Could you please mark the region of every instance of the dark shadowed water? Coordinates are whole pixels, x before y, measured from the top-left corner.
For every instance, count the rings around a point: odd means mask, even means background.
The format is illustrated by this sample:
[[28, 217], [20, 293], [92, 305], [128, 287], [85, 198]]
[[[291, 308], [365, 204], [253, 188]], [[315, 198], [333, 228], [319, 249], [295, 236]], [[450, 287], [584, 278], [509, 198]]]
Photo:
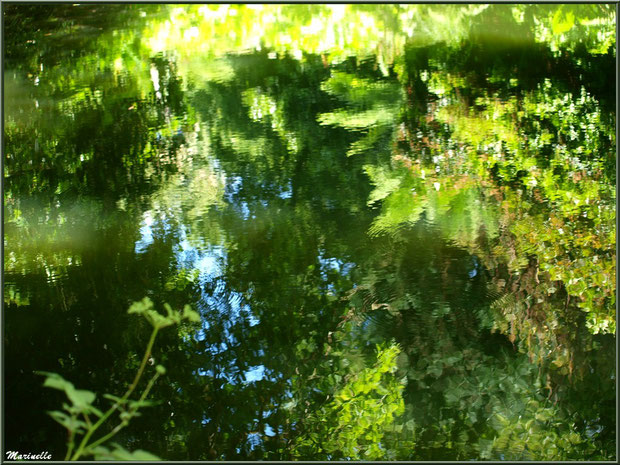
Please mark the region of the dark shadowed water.
[[[36, 371], [54, 372], [97, 397], [92, 404], [104, 412], [112, 403], [103, 394], [122, 395], [133, 380], [150, 336], [148, 321], [126, 310], [147, 296], [162, 313], [165, 302], [178, 309], [188, 304], [200, 314], [200, 323], [183, 322], [160, 331], [150, 360], [167, 368], [147, 396], [156, 404], [146, 407], [109, 441], [129, 451], [141, 449], [167, 460], [607, 460], [616, 459], [615, 298], [616, 253], [615, 12], [613, 5], [59, 5], [4, 5], [4, 450], [36, 453], [48, 450], [56, 461], [66, 456], [68, 431], [46, 414], [68, 401], [62, 391], [47, 388]], [[118, 422], [115, 417], [96, 431], [93, 440], [112, 431]], [[149, 363], [135, 399], [156, 368]]]

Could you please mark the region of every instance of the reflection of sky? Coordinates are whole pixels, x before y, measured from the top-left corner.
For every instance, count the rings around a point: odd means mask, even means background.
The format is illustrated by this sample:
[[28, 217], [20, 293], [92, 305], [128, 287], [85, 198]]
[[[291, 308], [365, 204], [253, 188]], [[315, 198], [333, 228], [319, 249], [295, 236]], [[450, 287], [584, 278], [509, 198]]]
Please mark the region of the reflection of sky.
[[[244, 220], [247, 220], [251, 218], [256, 218], [256, 214], [251, 214], [250, 205], [247, 201], [234, 197], [238, 196], [243, 186], [243, 178], [240, 176], [232, 176], [227, 180], [225, 198], [229, 205], [239, 213]], [[292, 182], [289, 181], [287, 185], [277, 193], [278, 197], [285, 200], [292, 198], [293, 191], [292, 186]], [[269, 201], [265, 199], [257, 199], [257, 204], [259, 204], [266, 208], [269, 206]]]
[[263, 379], [265, 375], [265, 369], [264, 365], [257, 365], [259, 366], [252, 367], [248, 370], [245, 373], [245, 382], [248, 383], [255, 381], [257, 381]]
[[[251, 327], [259, 324], [259, 319], [252, 313], [251, 308], [242, 294], [227, 289], [223, 277], [226, 266], [227, 256], [225, 247], [221, 245], [210, 245], [205, 248], [197, 248], [188, 241], [186, 228], [182, 226], [178, 229], [179, 241], [176, 247], [175, 255], [179, 271], [183, 269], [188, 270], [198, 270], [198, 281], [202, 290], [201, 300], [198, 305], [202, 310], [202, 327], [194, 336], [199, 341], [206, 341], [209, 337], [209, 330], [212, 326], [206, 315], [213, 315], [214, 308], [224, 322], [223, 342], [208, 345], [206, 350], [214, 355], [227, 351], [229, 347], [237, 342], [229, 329], [243, 320]], [[152, 211], [148, 211], [144, 213], [140, 231], [141, 237], [135, 244], [135, 252], [141, 254], [147, 252], [148, 248], [154, 241], [154, 229], [156, 222]], [[246, 383], [250, 383], [266, 378], [265, 365], [257, 365], [249, 368], [240, 378]], [[164, 215], [158, 222], [163, 228], [164, 232], [170, 232], [170, 226]], [[198, 370], [194, 373], [201, 376], [214, 376], [213, 370]], [[234, 378], [232, 373], [219, 375], [234, 384]], [[210, 292], [204, 289], [207, 285], [214, 290]], [[264, 351], [260, 350], [258, 356], [265, 356]]]
[[472, 264], [472, 268], [468, 273], [469, 278], [473, 278], [478, 274], [478, 270], [480, 265], [476, 257], [472, 255], [471, 260]]
[[319, 249], [319, 254], [318, 259], [321, 266], [321, 273], [324, 278], [328, 277], [327, 276], [327, 271], [331, 269], [335, 271], [344, 276], [348, 275], [355, 265], [354, 263], [347, 263], [342, 260], [336, 258], [324, 256], [325, 252]]
[[[250, 327], [257, 325], [260, 321], [253, 313], [251, 308], [243, 294], [227, 289], [224, 275], [227, 263], [227, 251], [223, 245], [211, 245], [204, 247], [196, 247], [188, 240], [186, 228], [182, 224], [178, 230], [178, 242], [175, 249], [178, 270], [198, 270], [198, 280], [202, 294], [198, 306], [203, 316], [201, 329], [193, 336], [199, 341], [208, 341], [213, 322], [210, 318], [217, 317], [223, 332], [218, 338], [223, 342], [206, 344], [206, 350], [215, 356], [222, 353], [238, 343], [231, 331], [234, 325], [244, 322]], [[141, 237], [135, 244], [135, 253], [145, 253], [154, 240], [154, 224], [160, 225], [166, 233], [170, 231], [170, 225], [164, 216], [156, 222], [152, 211], [148, 211], [144, 213], [140, 231]], [[320, 250], [318, 258], [323, 279], [328, 281], [330, 271], [334, 271], [344, 276], [350, 273], [354, 265], [339, 259], [325, 256], [325, 251]], [[238, 376], [244, 383], [250, 383], [265, 379], [275, 379], [279, 374], [268, 374], [264, 364], [252, 366]], [[231, 366], [227, 373], [214, 374], [212, 370], [197, 370], [196, 374], [202, 376], [218, 376], [234, 384], [236, 370]], [[229, 185], [233, 194], [241, 187], [242, 179], [236, 176]], [[327, 290], [335, 291], [334, 286], [330, 283]], [[290, 194], [290, 189], [282, 194], [283, 198]], [[264, 353], [261, 349], [258, 356], [265, 357]]]
[[241, 205], [241, 213], [244, 220], [247, 220], [250, 216], [250, 212], [247, 201], [246, 203], [244, 200], [240, 205]]
[[259, 433], [254, 433], [254, 432], [247, 435], [247, 441], [249, 445], [251, 450], [252, 450], [258, 446], [263, 442]]
[[[263, 440], [260, 433], [253, 432], [253, 433], [248, 434], [247, 439], [246, 439], [251, 451], [257, 446], [261, 444]], [[264, 432], [266, 436], [275, 436], [276, 432], [269, 424], [265, 423], [264, 425]], [[263, 418], [268, 418], [273, 412], [273, 410], [268, 410], [263, 412]], [[259, 419], [255, 417], [254, 421], [259, 421]]]
[[[225, 197], [229, 205], [239, 210], [240, 208], [240, 213], [243, 219], [246, 220], [250, 218], [250, 211], [249, 207], [248, 202], [244, 201], [238, 202], [240, 201], [235, 200], [235, 196], [239, 194], [243, 184], [243, 178], [240, 176], [232, 176], [228, 181], [226, 186], [226, 190]], [[253, 214], [251, 218], [256, 218]]]
[[[155, 223], [155, 219], [152, 211], [148, 210], [143, 214], [143, 218], [140, 229], [141, 238], [136, 242], [134, 247], [135, 253], [141, 254], [146, 252], [148, 246], [154, 242], [154, 237], [153, 230]], [[172, 230], [165, 214], [161, 213], [158, 223], [162, 226], [164, 233], [168, 233]]]
[[[318, 260], [320, 264], [320, 269], [321, 277], [328, 282], [328, 272], [331, 270], [335, 271], [343, 276], [349, 276], [350, 273], [355, 266], [355, 264], [350, 262], [344, 262], [343, 260], [332, 257], [325, 257], [325, 251], [319, 250]], [[327, 285], [327, 290], [333, 293], [336, 291], [334, 286], [330, 281]]]
[[152, 211], [148, 211], [143, 214], [143, 218], [140, 230], [141, 238], [136, 242], [135, 247], [135, 253], [144, 253], [149, 245], [153, 243], [154, 239], [153, 234], [151, 227], [153, 223]]
[[292, 197], [292, 184], [293, 183], [289, 182], [286, 189], [279, 193], [278, 196], [283, 199], [288, 199]]
[[[198, 341], [204, 341], [205, 351], [215, 356], [230, 350], [243, 341], [237, 341], [233, 333], [233, 327], [238, 324], [244, 324], [248, 329], [261, 322], [253, 313], [247, 295], [228, 289], [225, 277], [228, 257], [226, 247], [220, 244], [194, 245], [188, 236], [187, 228], [182, 225], [176, 230], [177, 243], [174, 252], [178, 270], [197, 270], [197, 281], [201, 290], [200, 300], [196, 305], [202, 316], [202, 326], [193, 336]], [[227, 365], [216, 370], [210, 369], [198, 369], [193, 373], [197, 376], [216, 377], [232, 384], [251, 384], [265, 379], [273, 381], [281, 377], [282, 373], [274, 372], [261, 363], [255, 364], [239, 371], [237, 360], [232, 359]], [[171, 233], [171, 222], [162, 214], [148, 211], [144, 213], [140, 231], [141, 236], [135, 244], [135, 253], [147, 253], [158, 231]], [[355, 264], [328, 256], [321, 250], [318, 257], [322, 278], [329, 283], [329, 274], [334, 271], [342, 275], [348, 275]], [[241, 178], [233, 178], [231, 193], [239, 190], [242, 182]], [[277, 433], [272, 426], [264, 424], [265, 435], [273, 436]], [[250, 436], [248, 445], [252, 448], [259, 444], [260, 438]], [[241, 207], [246, 219], [249, 214], [248, 206], [242, 204]], [[259, 362], [266, 357], [262, 349], [257, 352]], [[281, 193], [281, 198], [289, 198], [291, 194], [290, 189]], [[201, 422], [208, 422], [209, 418], [203, 418]], [[328, 284], [328, 289], [333, 290], [333, 285]]]
[[[226, 342], [207, 345], [206, 350], [214, 355], [227, 351], [229, 347], [237, 342], [231, 331], [232, 326], [244, 320], [250, 328], [260, 322], [252, 312], [250, 306], [242, 294], [228, 289], [223, 278], [227, 260], [227, 255], [225, 247], [221, 245], [211, 245], [203, 249], [198, 249], [188, 241], [185, 227], [179, 228], [180, 238], [175, 255], [180, 269], [191, 269], [199, 271], [198, 279], [202, 292], [200, 304], [203, 310], [203, 322], [202, 327], [195, 336], [198, 341], [207, 341], [209, 337], [210, 322], [204, 315], [213, 315], [213, 308], [222, 317], [223, 325], [223, 336]], [[257, 365], [249, 368], [241, 377], [246, 384], [265, 378], [265, 365]], [[213, 372], [209, 370], [199, 370], [195, 373], [202, 376], [214, 376]], [[233, 373], [220, 375], [231, 383], [235, 383]], [[205, 291], [205, 287], [211, 288], [213, 291]], [[264, 356], [262, 349], [258, 356]]]
[[179, 268], [186, 269], [195, 269], [199, 270], [199, 281], [202, 283], [215, 279], [222, 275], [225, 267], [226, 259], [226, 252], [223, 246], [217, 245], [211, 245], [205, 250], [200, 250], [190, 244], [188, 240], [185, 227], [181, 226], [180, 231], [181, 239], [177, 247], [176, 256]]
[[225, 192], [226, 200], [232, 204], [234, 196], [238, 194], [242, 187], [243, 179], [241, 176], [233, 176], [227, 181], [226, 188], [226, 194]]

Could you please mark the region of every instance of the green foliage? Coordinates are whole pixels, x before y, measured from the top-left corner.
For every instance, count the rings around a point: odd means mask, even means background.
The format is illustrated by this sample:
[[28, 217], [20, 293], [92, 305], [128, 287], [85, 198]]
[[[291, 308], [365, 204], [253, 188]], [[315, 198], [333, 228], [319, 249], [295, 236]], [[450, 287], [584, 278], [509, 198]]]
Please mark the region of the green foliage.
[[402, 439], [403, 425], [397, 423], [405, 408], [402, 396], [404, 385], [396, 376], [396, 359], [401, 351], [397, 345], [377, 346], [376, 360], [372, 366], [364, 368], [358, 372], [349, 367], [346, 374], [341, 370], [337, 376], [341, 381], [330, 387], [329, 402], [310, 414], [303, 422], [303, 433], [296, 437], [293, 449], [293, 457], [307, 460], [311, 458], [358, 460], [376, 460], [393, 458], [396, 449], [392, 448], [395, 434], [409, 449], [414, 446], [412, 429], [405, 429], [406, 439]]
[[[37, 373], [46, 376], [43, 386], [64, 391], [67, 397], [72, 404], [69, 408], [69, 412], [73, 414], [90, 414], [92, 413], [99, 417], [102, 415], [101, 412], [92, 406], [96, 396], [93, 392], [85, 390], [77, 390], [72, 383], [65, 380], [59, 375], [55, 373], [41, 372]], [[60, 418], [59, 412], [55, 412], [55, 416]]]
[[[429, 150], [432, 157], [421, 158], [417, 153], [394, 153], [392, 167], [370, 165], [365, 168], [375, 188], [369, 197], [369, 204], [380, 205], [381, 211], [369, 232], [373, 235], [394, 233], [406, 225], [415, 224], [422, 215], [439, 226], [446, 237], [475, 250], [478, 233], [484, 229], [486, 240], [498, 240], [494, 253], [507, 258], [511, 269], [518, 272], [533, 255], [551, 281], [559, 282], [576, 303], [587, 315], [587, 324], [593, 334], [615, 332], [615, 173], [611, 170], [615, 138], [611, 119], [602, 116], [599, 102], [582, 87], [577, 95], [562, 91], [547, 78], [533, 90], [507, 98], [494, 94], [478, 97], [473, 111], [455, 90], [447, 91], [445, 102], [433, 111], [433, 117], [451, 126], [451, 137], [460, 145], [456, 150], [447, 136], [436, 137], [432, 143], [419, 144], [414, 134], [403, 134], [411, 147]], [[436, 87], [454, 89], [452, 85], [439, 86], [437, 82], [442, 79], [455, 82], [450, 73], [433, 73]], [[500, 230], [511, 235], [511, 240], [498, 237]]]
[[391, 80], [384, 80], [380, 81], [361, 78], [352, 74], [336, 71], [320, 86], [322, 90], [340, 99], [347, 107], [318, 115], [318, 120], [321, 124], [341, 127], [351, 130], [364, 132], [364, 136], [353, 143], [347, 153], [348, 156], [359, 154], [374, 149], [387, 136], [391, 135], [391, 128], [395, 123], [400, 111], [403, 96], [400, 86]]
[[560, 7], [553, 16], [552, 23], [552, 30], [554, 35], [559, 35], [568, 31], [574, 26], [575, 22], [575, 18], [574, 14], [570, 11], [566, 12]]
[[614, 31], [615, 15], [611, 5], [602, 5], [562, 5], [557, 8], [540, 8], [534, 9], [535, 37], [537, 41], [547, 43], [554, 52], [559, 53], [562, 49], [574, 51], [578, 43], [585, 45], [589, 53], [596, 54], [603, 54], [608, 53], [610, 49], [615, 53], [614, 46], [615, 35]]
[[[615, 208], [614, 182], [607, 167], [608, 158], [614, 139], [612, 127], [602, 121], [596, 100], [582, 88], [579, 97], [560, 92], [546, 80], [537, 91], [524, 96], [521, 112], [494, 107], [495, 117], [503, 121], [504, 115], [516, 115], [517, 124], [533, 127], [536, 132], [530, 136], [530, 149], [521, 141], [517, 148], [501, 157], [488, 158], [486, 163], [489, 168], [498, 170], [504, 178], [514, 179], [514, 175], [508, 174], [527, 170], [528, 175], [520, 180], [527, 190], [545, 198], [549, 210], [538, 211], [530, 204], [506, 192], [506, 204], [511, 211], [519, 204], [518, 215], [512, 226], [519, 254], [535, 254], [542, 270], [549, 273], [551, 281], [561, 281], [569, 295], [577, 297], [579, 307], [588, 313], [588, 325], [593, 333], [615, 332], [615, 217], [612, 212]], [[551, 146], [555, 148], [548, 160], [536, 159], [531, 150], [547, 150]], [[493, 143], [486, 138], [485, 144]]]
[[[77, 460], [84, 456], [93, 455], [95, 460], [160, 460], [156, 456], [141, 450], [130, 452], [117, 444], [110, 450], [102, 445], [128, 425], [131, 419], [140, 415], [139, 410], [144, 407], [155, 405], [155, 402], [145, 400], [158, 377], [165, 375], [166, 369], [161, 365], [155, 366], [155, 372], [142, 392], [138, 400], [133, 400], [129, 398], [136, 388], [143, 374], [158, 331], [165, 327], [180, 323], [184, 320], [195, 323], [200, 321], [200, 315], [187, 305], [180, 311], [175, 311], [168, 304], [164, 304], [168, 316], [162, 315], [153, 309], [153, 302], [146, 296], [142, 301], [136, 302], [129, 308], [128, 313], [142, 315], [154, 327], [139, 369], [134, 380], [122, 397], [104, 393], [103, 398], [110, 400], [113, 405], [104, 413], [93, 405], [97, 395], [92, 391], [76, 389], [73, 384], [56, 373], [36, 372], [46, 377], [43, 386], [64, 391], [71, 405], [64, 404], [64, 411], [53, 411], [49, 413], [52, 418], [68, 430], [68, 448], [65, 460]], [[91, 440], [92, 435], [117, 411], [120, 422], [109, 432], [96, 440]], [[89, 415], [94, 415], [98, 420], [92, 423]], [[83, 437], [78, 443], [78, 436]]]
[[546, 461], [569, 460], [577, 460], [590, 456], [596, 456], [597, 452], [594, 444], [589, 442], [576, 431], [576, 425], [562, 418], [558, 408], [554, 406], [545, 405], [532, 399], [520, 413], [518, 417], [514, 414], [505, 416], [499, 413], [494, 414], [493, 421], [497, 428], [498, 433], [492, 441], [486, 440], [481, 443], [481, 458], [486, 459], [493, 459], [501, 456], [505, 460], [539, 460]]
[[173, 310], [169, 304], [165, 303], [164, 305], [167, 315], [163, 315], [153, 308], [154, 304], [147, 296], [140, 301], [133, 303], [129, 308], [128, 313], [142, 315], [153, 327], [155, 331], [172, 325], [179, 324], [184, 320], [196, 323], [200, 322], [200, 315], [192, 309], [189, 305], [185, 305], [182, 311]]
[[160, 461], [160, 458], [150, 453], [140, 449], [131, 452], [116, 444], [112, 444], [114, 448], [111, 450], [103, 446], [99, 446], [93, 449], [94, 459], [102, 461], [106, 460], [123, 461]]
[[[615, 123], [588, 78], [599, 72], [606, 87], [604, 60], [614, 54], [615, 16], [609, 5], [167, 5], [135, 7], [146, 18], [130, 28], [106, 27], [90, 34], [74, 34], [85, 20], [63, 20], [19, 30], [7, 15], [9, 70], [6, 77], [6, 270], [12, 276], [4, 302], [30, 310], [12, 314], [15, 365], [28, 365], [31, 322], [57, 304], [76, 331], [71, 351], [45, 333], [62, 366], [84, 366], [83, 339], [122, 319], [82, 313], [83, 302], [106, 302], [103, 294], [134, 295], [146, 281], [168, 296], [218, 299], [199, 340], [184, 327], [163, 352], [166, 366], [174, 367], [176, 383], [157, 388], [175, 405], [174, 417], [164, 411], [156, 422], [145, 416], [146, 394], [135, 400], [80, 390], [58, 375], [47, 373], [46, 385], [66, 393], [70, 406], [50, 414], [74, 436], [85, 436], [107, 415], [96, 408], [110, 400], [120, 423], [98, 439], [88, 438], [74, 455], [110, 460], [151, 460], [154, 456], [107, 443], [128, 422], [159, 425], [143, 436], [180, 458], [217, 460], [260, 459], [502, 459], [591, 459], [608, 447], [585, 427], [606, 411], [596, 387], [573, 386], [602, 356], [579, 322], [584, 315], [591, 333], [615, 333], [615, 270]], [[177, 248], [184, 235], [198, 256], [219, 245], [226, 251], [220, 276], [207, 280], [178, 257]], [[131, 307], [157, 330], [200, 319], [192, 310], [158, 312], [148, 298]], [[142, 220], [151, 227], [155, 241], [142, 252], [134, 252]], [[567, 392], [597, 394], [580, 410]], [[264, 366], [265, 378], [244, 383], [249, 367]], [[120, 341], [135, 340], [131, 328], [112, 328]], [[519, 348], [503, 359], [489, 344]], [[338, 325], [340, 318], [365, 321], [363, 326]], [[488, 308], [487, 293], [505, 295]], [[136, 387], [148, 360], [146, 355], [130, 391]], [[165, 374], [163, 365], [155, 365], [152, 380]], [[559, 377], [546, 383], [537, 371]], [[397, 344], [374, 346], [395, 337]], [[487, 343], [488, 329], [499, 332]]]

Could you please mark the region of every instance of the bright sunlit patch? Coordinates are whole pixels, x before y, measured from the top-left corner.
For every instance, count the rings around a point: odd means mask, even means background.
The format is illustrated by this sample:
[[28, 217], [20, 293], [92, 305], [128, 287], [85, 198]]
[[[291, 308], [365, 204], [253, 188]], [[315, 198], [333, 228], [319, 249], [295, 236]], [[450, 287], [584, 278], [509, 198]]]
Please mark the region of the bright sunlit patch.
[[343, 19], [344, 19], [346, 11], [347, 6], [343, 4], [333, 4], [329, 6], [332, 11], [332, 18], [334, 22], [337, 22]]
[[154, 221], [153, 214], [151, 210], [144, 212], [143, 217], [142, 224], [140, 229], [141, 239], [135, 243], [135, 253], [144, 253], [150, 244], [152, 244], [154, 240], [153, 232], [151, 227]]
[[307, 35], [316, 35], [323, 31], [325, 27], [325, 23], [321, 19], [317, 17], [313, 17], [310, 24], [307, 26], [301, 26], [300, 30], [302, 34]]
[[265, 376], [265, 366], [263, 365], [258, 365], [258, 366], [250, 368], [245, 374], [245, 382], [248, 383], [260, 380], [264, 378]]
[[160, 85], [159, 80], [159, 72], [155, 65], [152, 65], [150, 69], [150, 75], [157, 98], [161, 99]]
[[193, 26], [184, 32], [184, 37], [186, 40], [190, 40], [199, 36], [199, 31], [198, 27]]

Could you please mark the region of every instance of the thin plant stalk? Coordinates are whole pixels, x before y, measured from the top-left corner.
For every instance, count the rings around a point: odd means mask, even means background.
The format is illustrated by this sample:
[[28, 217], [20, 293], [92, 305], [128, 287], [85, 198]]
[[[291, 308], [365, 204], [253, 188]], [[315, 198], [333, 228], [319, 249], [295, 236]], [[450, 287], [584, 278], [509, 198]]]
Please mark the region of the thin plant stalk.
[[[114, 436], [123, 428], [128, 425], [129, 421], [124, 420], [114, 428], [111, 432], [95, 441], [89, 445], [86, 449], [93, 449], [99, 445], [105, 442]], [[155, 382], [159, 376], [159, 373], [156, 373], [151, 379], [148, 384], [145, 390], [141, 396], [138, 402], [144, 401]], [[130, 409], [130, 413], [134, 413], [137, 409], [137, 407], [133, 407]]]
[[75, 433], [73, 430], [69, 430], [69, 436], [68, 447], [66, 455], [64, 460], [66, 461], [70, 460], [71, 456], [71, 454], [75, 446]]
[[87, 447], [88, 442], [97, 429], [118, 409], [120, 405], [124, 403], [134, 391], [143, 373], [149, 358], [150, 358], [152, 348], [159, 329], [159, 327], [155, 327], [152, 333], [139, 369], [132, 383], [123, 397], [119, 400], [107, 411], [103, 415], [95, 424], [90, 427], [80, 443], [75, 453], [70, 460], [76, 461], [79, 458]]

